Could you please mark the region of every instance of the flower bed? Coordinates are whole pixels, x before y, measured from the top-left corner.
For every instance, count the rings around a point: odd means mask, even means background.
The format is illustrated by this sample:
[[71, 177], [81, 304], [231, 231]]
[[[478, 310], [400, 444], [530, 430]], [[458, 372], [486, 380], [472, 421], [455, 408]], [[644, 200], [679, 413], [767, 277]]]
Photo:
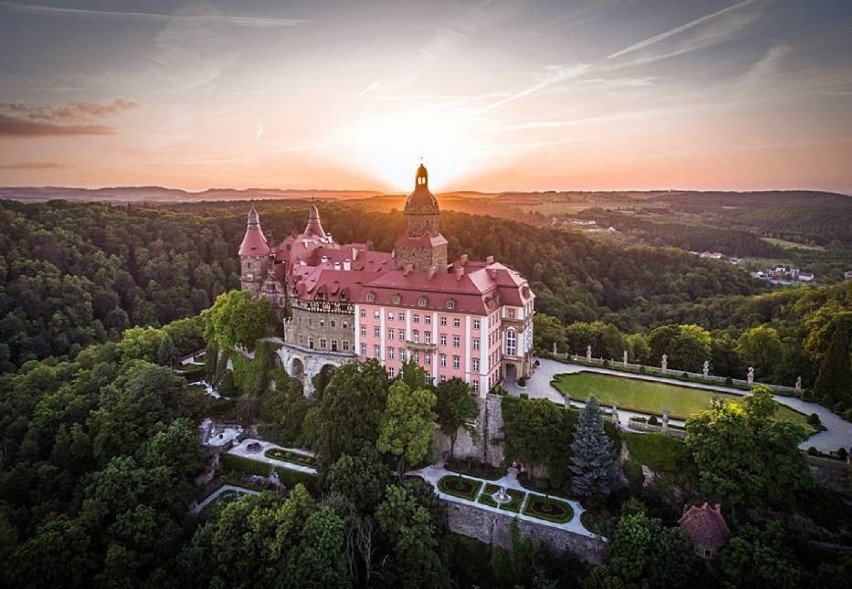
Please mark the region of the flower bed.
[[317, 463], [313, 457], [278, 448], [271, 448], [264, 453], [266, 457], [305, 466], [316, 467]]
[[556, 523], [565, 523], [569, 521], [573, 518], [573, 509], [569, 504], [563, 501], [552, 498], [534, 494], [530, 494], [525, 506], [523, 513], [539, 519]]
[[482, 486], [482, 482], [457, 475], [447, 475], [438, 481], [438, 489], [445, 494], [465, 499], [472, 501], [476, 499], [477, 494]]
[[507, 489], [505, 493], [510, 497], [510, 501], [503, 503], [498, 503], [493, 496], [500, 490], [499, 486], [492, 484], [487, 484], [477, 503], [516, 513], [518, 513], [525, 497], [527, 493], [513, 489]]

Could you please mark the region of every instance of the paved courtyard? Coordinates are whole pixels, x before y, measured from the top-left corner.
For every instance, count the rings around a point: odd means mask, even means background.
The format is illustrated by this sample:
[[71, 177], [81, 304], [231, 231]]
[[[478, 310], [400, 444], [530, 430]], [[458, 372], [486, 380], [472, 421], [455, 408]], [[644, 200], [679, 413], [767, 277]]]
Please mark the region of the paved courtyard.
[[[313, 467], [294, 463], [272, 458], [265, 456], [266, 452], [271, 449], [277, 449], [290, 452], [308, 457], [314, 457], [311, 452], [301, 449], [285, 448], [269, 442], [257, 439], [248, 438], [228, 451], [228, 453], [286, 469], [313, 475], [318, 475], [318, 471]], [[260, 444], [260, 449], [257, 451], [252, 451], [247, 448], [254, 443]]]
[[[560, 404], [565, 404], [565, 398], [550, 383], [557, 374], [568, 374], [582, 372], [591, 372], [670, 384], [683, 387], [714, 391], [743, 396], [749, 394], [745, 391], [708, 384], [688, 382], [652, 375], [645, 375], [622, 372], [610, 369], [558, 362], [550, 359], [540, 359], [540, 364], [528, 380], [525, 388], [518, 387], [516, 383], [506, 381], [503, 386], [513, 396], [518, 396], [522, 393], [526, 393], [532, 398], [545, 398]], [[775, 399], [781, 404], [806, 414], [816, 413], [827, 430], [815, 434], [800, 445], [803, 450], [813, 446], [823, 452], [835, 451], [839, 448], [852, 446], [852, 424], [846, 421], [818, 403], [804, 401], [795, 397], [776, 395]], [[625, 429], [631, 416], [646, 417], [648, 415], [619, 409], [619, 421]], [[682, 421], [673, 419], [669, 422], [676, 425], [683, 425]], [[585, 404], [570, 401], [571, 406], [581, 407]]]

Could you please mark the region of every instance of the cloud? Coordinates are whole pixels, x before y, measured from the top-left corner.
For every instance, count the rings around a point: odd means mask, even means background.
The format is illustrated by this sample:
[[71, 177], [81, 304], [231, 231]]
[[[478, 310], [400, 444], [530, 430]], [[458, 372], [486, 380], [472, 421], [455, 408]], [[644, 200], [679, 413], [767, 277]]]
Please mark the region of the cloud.
[[[731, 6], [688, 22], [672, 29], [645, 39], [609, 55], [606, 59], [614, 59], [644, 50], [667, 40], [681, 38], [669, 51], [657, 54], [649, 53], [626, 65], [639, 65], [679, 55], [723, 42], [760, 18], [762, 11], [758, 5], [761, 0], [745, 0]], [[683, 34], [692, 32], [691, 36], [682, 39]], [[750, 7], [758, 8], [756, 10], [743, 10]]]
[[115, 134], [115, 128], [101, 124], [95, 124], [100, 120], [137, 107], [137, 103], [127, 100], [120, 99], [107, 103], [76, 102], [64, 105], [47, 106], [43, 105], [33, 105], [21, 102], [11, 103], [0, 103], [0, 137], [13, 138], [33, 138], [51, 136], [107, 135]]
[[166, 23], [180, 21], [213, 24], [224, 24], [248, 28], [272, 28], [297, 26], [311, 21], [299, 19], [290, 19], [267, 17], [230, 16], [217, 14], [180, 14], [172, 15], [143, 12], [130, 12], [66, 8], [54, 6], [38, 5], [7, 1], [2, 1], [0, 5], [11, 11], [22, 13], [59, 17], [83, 18], [107, 20], [120, 20], [138, 22]]
[[515, 101], [528, 97], [549, 87], [567, 80], [581, 76], [591, 69], [589, 65], [579, 63], [571, 66], [553, 65], [545, 67], [547, 74], [537, 83], [511, 95], [483, 107], [476, 111], [475, 114], [479, 114], [493, 110]]
[[0, 165], [0, 171], [31, 170], [61, 169], [66, 167], [65, 165], [57, 162], [20, 162], [14, 164], [4, 165]]
[[13, 138], [32, 138], [50, 136], [100, 135], [109, 135], [115, 133], [115, 129], [109, 126], [97, 125], [64, 125], [48, 122], [36, 121], [0, 114], [0, 137]]
[[120, 113], [137, 107], [139, 105], [132, 101], [121, 99], [108, 103], [77, 102], [59, 106], [39, 106], [22, 103], [0, 103], [0, 114], [16, 117], [22, 117], [32, 120], [51, 121], [55, 122], [88, 120], [102, 118]]

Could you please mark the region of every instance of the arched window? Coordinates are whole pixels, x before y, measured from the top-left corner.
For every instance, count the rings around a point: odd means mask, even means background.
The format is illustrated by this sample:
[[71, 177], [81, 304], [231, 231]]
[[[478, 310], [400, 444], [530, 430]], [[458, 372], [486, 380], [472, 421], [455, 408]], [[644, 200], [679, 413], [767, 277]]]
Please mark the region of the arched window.
[[376, 296], [374, 292], [368, 292], [366, 295], [366, 302], [370, 303], [374, 303], [375, 301]]
[[421, 307], [425, 307], [427, 304], [427, 298], [424, 296], [420, 296], [418, 299], [418, 306]]
[[514, 329], [509, 329], [506, 333], [506, 354], [510, 356], [516, 356], [517, 348], [517, 340], [516, 333]]
[[446, 307], [450, 310], [454, 310], [456, 307], [456, 301], [453, 299], [448, 299], [446, 303]]
[[398, 294], [394, 294], [392, 298], [392, 303], [395, 305], [399, 305], [401, 302], [401, 296]]

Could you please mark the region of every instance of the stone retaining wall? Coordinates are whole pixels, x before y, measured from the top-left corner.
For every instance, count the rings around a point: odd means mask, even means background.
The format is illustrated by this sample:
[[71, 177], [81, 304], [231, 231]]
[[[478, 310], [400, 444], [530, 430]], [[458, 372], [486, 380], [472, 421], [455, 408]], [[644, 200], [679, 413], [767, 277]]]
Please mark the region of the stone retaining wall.
[[[479, 412], [476, 422], [475, 432], [471, 434], [467, 429], [461, 427], [458, 433], [454, 450], [454, 458], [469, 458], [495, 466], [502, 464], [504, 456], [502, 443], [494, 443], [502, 440], [503, 419], [502, 414], [502, 397], [490, 394], [483, 399], [477, 398]], [[450, 449], [450, 438], [438, 430], [435, 434], [435, 446], [438, 458], [449, 457]]]
[[[511, 525], [514, 519], [513, 514], [503, 514], [481, 509], [470, 505], [444, 500], [448, 515], [449, 527], [451, 531], [506, 549], [511, 548]], [[545, 525], [518, 519], [521, 536], [530, 537], [535, 545], [543, 545], [553, 552], [559, 554], [569, 552], [583, 561], [595, 564], [600, 563], [606, 545], [604, 541]]]

